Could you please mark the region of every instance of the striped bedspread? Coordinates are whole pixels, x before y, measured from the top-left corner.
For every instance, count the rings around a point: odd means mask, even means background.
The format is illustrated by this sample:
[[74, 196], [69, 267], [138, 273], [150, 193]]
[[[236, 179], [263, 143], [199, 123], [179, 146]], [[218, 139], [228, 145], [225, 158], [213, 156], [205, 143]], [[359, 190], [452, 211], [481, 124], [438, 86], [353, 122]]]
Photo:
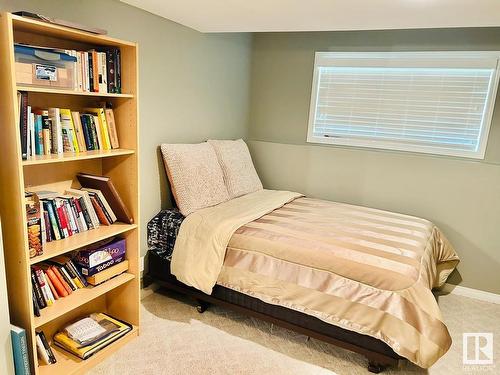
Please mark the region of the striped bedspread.
[[[307, 313], [335, 325], [385, 341], [396, 353], [425, 368], [429, 367], [446, 352], [452, 342], [431, 289], [442, 285], [459, 260], [454, 250], [436, 226], [424, 219], [362, 207], [295, 196], [287, 202], [273, 203], [275, 207], [251, 220], [238, 220], [225, 244], [223, 263], [218, 271], [217, 283], [268, 302]], [[213, 233], [200, 234], [200, 224], [189, 227], [189, 215], [182, 225], [179, 235], [205, 236], [208, 245]], [[216, 206], [200, 216], [209, 214], [211, 221], [220, 214], [222, 222], [233, 221], [225, 216], [226, 209]], [[251, 198], [243, 204], [233, 203], [227, 204], [241, 206], [241, 210], [251, 210]], [[177, 251], [183, 252], [182, 244], [175, 244], [173, 266]], [[257, 195], [252, 198], [261, 203], [269, 198]], [[217, 232], [217, 224], [211, 224], [209, 231]], [[197, 254], [205, 253], [205, 249], [197, 248]], [[204, 272], [202, 264], [195, 272]]]

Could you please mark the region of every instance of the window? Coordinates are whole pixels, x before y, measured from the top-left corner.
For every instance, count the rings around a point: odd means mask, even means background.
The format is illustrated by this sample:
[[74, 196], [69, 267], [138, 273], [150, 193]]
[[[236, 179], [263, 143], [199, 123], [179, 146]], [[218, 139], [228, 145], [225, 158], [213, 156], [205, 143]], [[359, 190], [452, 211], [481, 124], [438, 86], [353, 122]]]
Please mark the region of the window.
[[499, 78], [498, 69], [499, 52], [414, 52], [352, 53], [316, 52], [307, 142], [377, 148], [477, 158], [484, 158], [487, 140]]

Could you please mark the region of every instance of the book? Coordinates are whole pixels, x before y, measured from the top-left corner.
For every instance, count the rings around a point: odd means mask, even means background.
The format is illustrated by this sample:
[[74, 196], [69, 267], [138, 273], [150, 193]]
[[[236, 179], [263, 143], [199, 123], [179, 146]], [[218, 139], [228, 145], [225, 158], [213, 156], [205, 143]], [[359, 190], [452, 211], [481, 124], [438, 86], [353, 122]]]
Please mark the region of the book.
[[91, 49], [93, 50], [89, 51], [89, 55], [92, 54], [92, 60], [93, 80], [93, 92], [99, 92], [99, 86], [98, 67], [98, 59], [97, 52], [95, 49]]
[[112, 149], [116, 149], [120, 147], [117, 132], [113, 109], [109, 108], [106, 108], [105, 111], [106, 121], [108, 129], [109, 136], [111, 147]]
[[77, 174], [77, 178], [83, 188], [99, 190], [103, 194], [116, 217], [119, 221], [132, 224], [134, 221], [132, 216], [121, 198], [110, 177], [93, 175], [81, 173]]
[[42, 267], [45, 271], [48, 277], [51, 281], [59, 296], [62, 297], [66, 297], [69, 293], [54, 272], [50, 265], [44, 264], [43, 263]]
[[97, 146], [96, 149], [104, 149], [104, 146], [102, 136], [101, 124], [97, 115], [92, 114], [91, 118], [92, 130], [92, 134], [94, 138], [94, 142]]
[[38, 317], [40, 316], [40, 307], [37, 301], [35, 294], [34, 288], [32, 288], [32, 293], [33, 311], [35, 316]]
[[94, 286], [106, 281], [113, 277], [123, 273], [128, 270], [129, 265], [127, 260], [123, 260], [123, 261], [92, 275], [86, 278], [88, 283]]
[[[96, 203], [102, 211], [106, 218], [106, 220], [109, 224], [108, 225], [112, 224], [116, 221], [116, 217], [104, 196], [103, 195], [101, 191], [94, 189], [86, 188], [82, 188], [82, 190], [88, 191], [91, 197], [91, 198], [95, 199], [92, 201]], [[95, 208], [95, 203], [94, 206]]]
[[76, 131], [70, 109], [60, 109], [61, 122], [63, 131], [63, 134], [66, 133], [67, 141], [68, 145], [67, 146], [67, 151], [80, 152], [79, 146], [77, 138]]
[[40, 202], [38, 197], [35, 193], [27, 192], [25, 194], [25, 204], [27, 224], [28, 237], [29, 253], [30, 257], [35, 257], [35, 256], [43, 254], [42, 239], [42, 227], [41, 223], [42, 217], [41, 215]]
[[51, 125], [52, 147], [52, 153], [58, 154], [62, 154], [64, 150], [63, 148], [62, 125], [61, 123], [60, 110], [59, 108], [48, 108], [48, 114], [51, 121]]
[[52, 152], [52, 122], [49, 117], [48, 112], [49, 111], [46, 110], [42, 111], [42, 126], [43, 146], [44, 154], [49, 156]]
[[80, 151], [82, 152], [87, 150], [83, 129], [80, 116], [80, 113], [76, 111], [72, 111], [71, 116], [73, 121], [76, 137], [79, 150]]
[[42, 341], [40, 336], [36, 333], [36, 339], [35, 337], [37, 350], [39, 360], [42, 364], [47, 365], [51, 363], [51, 359], [49, 357], [48, 353], [45, 348]]
[[112, 148], [111, 145], [109, 131], [107, 123], [107, 120], [104, 108], [88, 108], [85, 110], [92, 114], [98, 118], [99, 138], [98, 138], [101, 149], [105, 150], [109, 150]]
[[48, 355], [50, 364], [56, 363], [57, 361], [52, 349], [49, 344], [43, 331], [36, 331], [36, 335], [39, 337], [40, 337], [43, 347], [43, 348], [47, 354]]
[[105, 211], [103, 207], [98, 201], [95, 194], [92, 194], [90, 197], [94, 210], [96, 214], [99, 219], [100, 224], [107, 225], [107, 226], [112, 224], [105, 213]]
[[41, 112], [40, 114], [35, 114], [35, 151], [36, 155], [43, 155], [44, 153], [43, 131], [42, 116]]
[[57, 278], [63, 286], [65, 290], [66, 290], [68, 294], [71, 294], [73, 291], [69, 284], [66, 281], [59, 270], [58, 267], [52, 266], [49, 268], [53, 271]]
[[26, 333], [24, 329], [11, 324], [11, 340], [13, 352], [15, 371], [15, 375], [30, 375], [30, 365], [27, 342]]
[[21, 146], [22, 158], [23, 160], [27, 159], [28, 154], [27, 150], [28, 126], [28, 96], [27, 92], [18, 92], [18, 105], [20, 118], [19, 119], [19, 123]]
[[83, 190], [75, 189], [66, 189], [65, 194], [74, 196], [80, 198], [80, 203], [83, 211], [86, 211], [88, 216], [87, 220], [87, 224], [91, 224], [92, 228], [96, 228], [99, 227], [99, 220], [95, 211], [88, 192]]
[[[55, 334], [54, 341], [56, 345], [80, 358], [85, 360], [102, 349], [125, 335], [132, 330], [132, 326], [126, 323], [116, 319], [104, 313], [94, 313], [75, 322]], [[82, 342], [90, 342], [86, 345], [81, 345]], [[79, 340], [79, 338], [86, 338], [87, 340]], [[77, 332], [73, 335], [71, 334]]]
[[40, 309], [44, 309], [47, 305], [43, 297], [43, 295], [40, 287], [38, 284], [36, 276], [34, 271], [32, 268], [31, 272], [31, 276], [32, 288], [35, 293], [35, 297], [38, 305]]

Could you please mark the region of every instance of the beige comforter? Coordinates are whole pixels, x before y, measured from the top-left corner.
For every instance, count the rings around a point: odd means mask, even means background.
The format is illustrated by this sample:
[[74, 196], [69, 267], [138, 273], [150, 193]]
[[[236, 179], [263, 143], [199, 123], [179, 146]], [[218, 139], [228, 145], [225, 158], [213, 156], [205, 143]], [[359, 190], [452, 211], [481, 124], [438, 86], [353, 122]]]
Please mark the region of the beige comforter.
[[442, 285], [460, 259], [437, 227], [427, 220], [363, 207], [306, 198], [297, 193], [263, 190], [191, 214], [182, 223], [173, 253], [171, 268], [177, 279], [209, 294], [216, 283], [258, 298], [266, 302], [283, 306], [315, 316], [329, 323], [363, 334], [372, 336], [385, 342], [397, 353], [424, 368], [429, 367], [449, 349], [451, 339], [431, 289]]

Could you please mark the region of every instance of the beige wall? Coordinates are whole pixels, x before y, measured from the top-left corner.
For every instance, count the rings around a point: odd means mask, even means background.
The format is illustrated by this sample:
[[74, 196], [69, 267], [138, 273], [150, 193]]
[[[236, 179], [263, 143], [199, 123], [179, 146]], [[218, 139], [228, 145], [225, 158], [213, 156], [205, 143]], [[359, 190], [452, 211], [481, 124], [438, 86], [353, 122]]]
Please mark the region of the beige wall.
[[210, 138], [233, 138], [245, 136], [248, 112], [249, 78], [251, 46], [251, 36], [243, 34], [203, 34], [120, 2], [111, 0], [9, 0], [0, 0], [0, 10], [28, 10], [93, 26], [104, 27], [111, 36], [138, 42], [140, 57], [139, 87], [140, 93], [140, 185], [141, 189], [142, 253], [146, 253], [146, 223], [160, 210], [160, 205], [167, 206], [171, 200], [165, 188], [165, 176], [162, 163], [157, 154], [157, 146], [164, 142], [199, 142]]
[[432, 220], [444, 231], [456, 248], [462, 259], [458, 273], [453, 273], [451, 282], [474, 288], [500, 293], [500, 100], [498, 98], [485, 160], [481, 161], [408, 153], [306, 144], [306, 137], [314, 55], [314, 51], [389, 51], [412, 50], [500, 50], [500, 29], [395, 31], [255, 34], [253, 42], [253, 51], [249, 135], [252, 154], [265, 187], [299, 191], [311, 196], [385, 209], [423, 217]]

